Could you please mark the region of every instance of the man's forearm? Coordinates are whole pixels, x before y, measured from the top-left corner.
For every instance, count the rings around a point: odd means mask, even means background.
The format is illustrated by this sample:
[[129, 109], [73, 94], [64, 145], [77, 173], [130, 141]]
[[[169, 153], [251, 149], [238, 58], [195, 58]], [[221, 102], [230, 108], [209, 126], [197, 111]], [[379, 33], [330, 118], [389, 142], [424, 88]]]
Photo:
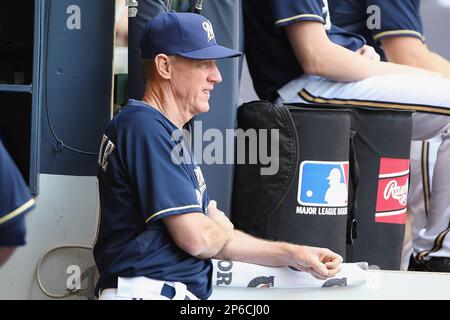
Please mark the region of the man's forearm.
[[336, 275], [340, 268], [340, 264], [343, 260], [342, 257], [326, 248], [319, 248], [299, 245], [276, 241], [272, 241], [255, 238], [240, 231], [235, 231], [233, 239], [213, 258], [224, 260], [230, 260], [256, 264], [275, 267], [291, 267], [297, 270], [311, 273], [315, 277], [322, 279]]
[[432, 53], [433, 59], [432, 58], [433, 63], [436, 65], [436, 71], [441, 73], [444, 77], [449, 78], [450, 78], [450, 62], [441, 56], [435, 53]]
[[197, 258], [202, 259], [208, 259], [213, 257], [217, 255], [226, 245], [232, 241], [234, 231], [231, 231], [224, 227], [219, 224], [215, 224], [212, 228], [206, 231], [204, 237], [205, 241], [205, 245], [204, 250], [200, 253], [196, 255]]
[[361, 81], [373, 76], [391, 74], [426, 74], [427, 72], [420, 69], [399, 65], [392, 64], [371, 60], [359, 54], [345, 48], [330, 41], [323, 26], [319, 23], [315, 22], [298, 22], [290, 25], [286, 27], [286, 32], [293, 50], [299, 63], [305, 72], [309, 74], [318, 75], [333, 80], [343, 82]]
[[260, 239], [254, 237], [235, 229], [233, 239], [218, 252], [219, 253], [213, 257], [219, 259], [240, 261], [262, 265], [271, 266], [285, 266], [289, 264], [291, 252], [291, 244]]
[[445, 59], [439, 55], [433, 52], [426, 50], [419, 50], [415, 52], [411, 52], [407, 50], [401, 54], [387, 54], [388, 58], [391, 62], [423, 69], [431, 71], [441, 73], [444, 77], [450, 78], [450, 62]]
[[439, 73], [450, 79], [450, 62], [441, 56], [431, 51], [421, 40], [411, 37], [388, 37], [380, 41], [382, 45], [388, 61], [399, 64], [411, 66]]
[[198, 258], [205, 259], [210, 258], [214, 256], [219, 252], [233, 239], [234, 235], [234, 227], [230, 220], [226, 216], [221, 210], [217, 209], [217, 203], [212, 200], [208, 206], [208, 213], [205, 217], [210, 221], [209, 228], [203, 231], [202, 237], [205, 243], [204, 250], [199, 254], [195, 256]]
[[192, 256], [204, 259], [212, 257], [218, 252], [232, 239], [234, 227], [222, 213], [214, 213], [213, 208], [208, 215], [199, 212], [195, 212], [184, 214], [168, 216], [163, 219], [167, 229], [177, 246]]
[[427, 72], [417, 68], [390, 63], [371, 60], [347, 49], [333, 43], [328, 55], [322, 55], [323, 62], [318, 64], [318, 68], [314, 70], [314, 74], [328, 78], [332, 80], [345, 82], [360, 81], [368, 78], [374, 76], [392, 74], [427, 74]]

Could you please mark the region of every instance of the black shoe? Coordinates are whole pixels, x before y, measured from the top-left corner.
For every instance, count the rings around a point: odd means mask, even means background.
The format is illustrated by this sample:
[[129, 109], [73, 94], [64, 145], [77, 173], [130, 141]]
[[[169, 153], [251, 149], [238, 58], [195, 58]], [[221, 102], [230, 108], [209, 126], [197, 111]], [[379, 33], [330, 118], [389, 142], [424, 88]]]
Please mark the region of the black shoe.
[[426, 262], [421, 262], [415, 259], [413, 254], [412, 253], [409, 262], [408, 271], [427, 271], [426, 268]]
[[446, 257], [431, 257], [431, 259], [430, 260], [426, 262], [426, 271], [433, 272], [445, 272], [450, 273], [450, 258]]

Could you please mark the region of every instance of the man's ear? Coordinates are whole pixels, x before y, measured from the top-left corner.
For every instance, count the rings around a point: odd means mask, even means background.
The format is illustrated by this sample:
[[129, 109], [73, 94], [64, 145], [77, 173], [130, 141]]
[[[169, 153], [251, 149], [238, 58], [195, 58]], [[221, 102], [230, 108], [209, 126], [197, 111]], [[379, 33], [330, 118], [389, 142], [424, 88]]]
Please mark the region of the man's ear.
[[166, 79], [171, 79], [172, 67], [173, 64], [169, 56], [166, 55], [161, 53], [162, 54], [159, 54], [154, 58], [156, 70], [155, 70], [159, 75], [161, 78]]

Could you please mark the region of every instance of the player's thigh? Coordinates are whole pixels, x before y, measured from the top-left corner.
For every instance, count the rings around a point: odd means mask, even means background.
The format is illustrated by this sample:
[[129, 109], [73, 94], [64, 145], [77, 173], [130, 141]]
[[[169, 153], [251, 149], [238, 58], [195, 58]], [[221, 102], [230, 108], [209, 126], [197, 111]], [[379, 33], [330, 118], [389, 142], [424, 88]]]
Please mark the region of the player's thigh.
[[385, 108], [421, 110], [413, 114], [413, 139], [416, 140], [428, 139], [436, 135], [445, 131], [450, 120], [450, 116], [438, 114], [438, 112], [450, 114], [450, 80], [436, 77], [403, 75], [384, 75], [371, 77], [361, 81], [347, 83], [331, 81], [325, 78], [311, 77], [305, 88], [313, 95], [326, 99], [331, 103], [338, 102], [377, 108]]
[[355, 83], [356, 95], [362, 95], [364, 100], [372, 100], [394, 104], [397, 103], [408, 106], [409, 105], [416, 109], [423, 107], [435, 107], [440, 108], [444, 111], [450, 109], [450, 79], [446, 79], [437, 77], [423, 76], [399, 75], [384, 75], [380, 76], [375, 76]]
[[417, 140], [424, 140], [429, 139], [437, 135], [437, 134], [441, 134], [450, 129], [450, 116], [440, 115], [431, 113], [415, 112], [413, 115], [413, 124], [412, 139]]
[[382, 75], [368, 78], [362, 81], [348, 82], [340, 82], [332, 81], [326, 78], [318, 77], [310, 77], [308, 83], [303, 87], [313, 96], [318, 97], [328, 100], [336, 99], [338, 101], [377, 107], [396, 107], [413, 109], [425, 108], [430, 109], [435, 108], [447, 111], [450, 107], [450, 79], [445, 79], [436, 77], [403, 75]]

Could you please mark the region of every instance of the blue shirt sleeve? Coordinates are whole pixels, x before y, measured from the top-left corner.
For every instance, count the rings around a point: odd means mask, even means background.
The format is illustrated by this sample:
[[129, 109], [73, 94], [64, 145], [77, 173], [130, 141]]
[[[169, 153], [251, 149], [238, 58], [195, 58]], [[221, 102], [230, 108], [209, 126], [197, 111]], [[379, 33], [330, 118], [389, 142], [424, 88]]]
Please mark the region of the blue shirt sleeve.
[[[275, 19], [275, 25], [278, 27], [282, 27], [300, 21], [318, 21], [326, 24], [327, 19], [329, 22], [329, 17], [327, 18], [328, 11], [328, 7], [325, 0], [271, 0], [271, 4]], [[260, 0], [264, 2], [268, 0]]]
[[380, 8], [380, 29], [374, 28], [371, 31], [374, 40], [377, 41], [385, 37], [394, 36], [402, 36], [415, 37], [423, 41], [424, 41], [422, 21], [420, 15], [420, 0], [366, 0], [367, 6], [368, 8], [373, 5]]
[[24, 215], [34, 207], [34, 200], [29, 193], [24, 181], [20, 173], [6, 150], [0, 141], [0, 246], [12, 246], [23, 245], [25, 242], [25, 234]]
[[175, 163], [171, 156], [181, 148], [181, 141], [172, 141], [170, 130], [165, 123], [159, 122], [152, 126], [151, 130], [142, 130], [149, 124], [144, 122], [134, 125], [132, 130], [139, 131], [126, 137], [126, 152], [124, 156], [127, 160], [131, 182], [137, 189], [140, 204], [146, 223], [150, 223], [171, 215], [195, 212], [203, 213], [202, 199], [205, 189], [201, 190], [196, 182], [194, 166], [187, 163]]
[[301, 21], [318, 21], [324, 24], [328, 36], [331, 41], [350, 50], [355, 51], [362, 47], [366, 43], [363, 37], [356, 34], [352, 34], [332, 25], [332, 16], [331, 18], [327, 0], [271, 0], [272, 10], [274, 13], [276, 27], [282, 27]]
[[332, 42], [344, 47], [352, 51], [357, 51], [366, 44], [366, 40], [361, 36], [357, 34], [351, 33], [340, 28], [334, 25], [332, 25], [331, 29], [327, 33], [329, 38]]

